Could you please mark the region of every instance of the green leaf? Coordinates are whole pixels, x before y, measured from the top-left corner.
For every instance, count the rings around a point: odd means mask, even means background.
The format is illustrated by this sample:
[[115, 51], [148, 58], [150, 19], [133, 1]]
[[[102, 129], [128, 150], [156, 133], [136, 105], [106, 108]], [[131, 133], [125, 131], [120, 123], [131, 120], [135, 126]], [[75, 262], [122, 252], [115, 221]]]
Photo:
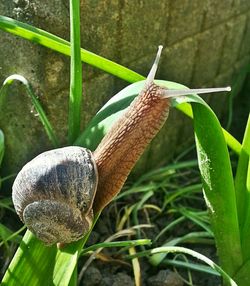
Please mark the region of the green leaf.
[[39, 241], [28, 231], [27, 231], [19, 247], [6, 272], [1, 285], [11, 286], [15, 286], [38, 285], [36, 286], [45, 285], [52, 285], [51, 283], [53, 275], [53, 265], [55, 261], [56, 253], [56, 247], [46, 247]]
[[5, 146], [4, 143], [4, 135], [1, 129], [0, 130], [0, 167], [3, 159]]
[[6, 246], [8, 241], [13, 241], [17, 243], [20, 243], [22, 239], [22, 236], [18, 234], [20, 233], [27, 227], [23, 226], [22, 228], [15, 232], [13, 232], [5, 226], [2, 224], [0, 224], [0, 237], [2, 241], [0, 242], [0, 246], [1, 248], [4, 243]]
[[[7, 90], [10, 85], [15, 81], [19, 81], [20, 82], [25, 86], [27, 94], [28, 94], [37, 112], [46, 132], [48, 137], [52, 143], [54, 147], [57, 147], [59, 144], [53, 128], [46, 115], [40, 103], [36, 97], [32, 88], [30, 84], [23, 76], [15, 74], [14, 74], [5, 79], [5, 80], [0, 90], [0, 111], [3, 107], [7, 94]], [[1, 146], [0, 147], [0, 156], [1, 154]], [[1, 155], [0, 158], [1, 160]], [[1, 141], [0, 144], [1, 145]]]
[[[0, 16], [0, 29], [38, 44], [68, 56], [70, 56], [70, 43], [63, 39], [41, 29], [36, 28], [32, 26], [4, 16]], [[81, 49], [81, 60], [86, 63], [111, 74], [123, 79], [128, 82], [134, 82], [145, 79], [144, 77], [135, 72], [112, 61], [97, 55], [84, 49]]]
[[0, 224], [0, 240], [5, 241], [12, 233], [12, 231], [1, 223]]
[[250, 114], [249, 116], [244, 136], [240, 155], [238, 163], [236, 175], [235, 180], [235, 184], [237, 203], [239, 219], [240, 226], [241, 232], [241, 238], [244, 260], [250, 260], [250, 250], [249, 246], [250, 242]]
[[184, 247], [170, 246], [166, 246], [164, 247], [160, 247], [145, 251], [129, 257], [131, 259], [135, 258], [136, 257], [141, 257], [151, 255], [157, 255], [162, 253], [166, 254], [171, 253], [181, 253], [189, 255], [193, 257], [202, 261], [208, 265], [222, 276], [224, 280], [229, 284], [227, 285], [237, 286], [237, 285], [233, 279], [219, 266], [211, 260], [205, 256], [197, 252], [190, 249]]
[[194, 126], [199, 165], [203, 183], [204, 193], [206, 203], [210, 211], [211, 223], [214, 234], [221, 266], [231, 276], [235, 274], [238, 269], [242, 264], [242, 257], [241, 246], [236, 203], [234, 184], [229, 155], [225, 139], [219, 122], [213, 111], [205, 104], [192, 103], [194, 119]]
[[81, 57], [80, 21], [80, 5], [79, 0], [74, 0], [76, 1], [70, 0], [70, 23], [71, 57], [70, 82], [69, 110], [68, 127], [68, 138], [69, 144], [72, 144], [79, 135], [80, 133], [81, 112], [82, 94], [82, 68]]
[[250, 285], [250, 277], [249, 273], [250, 265], [250, 260], [247, 260], [242, 267], [238, 270], [236, 274], [233, 278], [236, 282], [237, 280], [237, 284], [240, 286]]

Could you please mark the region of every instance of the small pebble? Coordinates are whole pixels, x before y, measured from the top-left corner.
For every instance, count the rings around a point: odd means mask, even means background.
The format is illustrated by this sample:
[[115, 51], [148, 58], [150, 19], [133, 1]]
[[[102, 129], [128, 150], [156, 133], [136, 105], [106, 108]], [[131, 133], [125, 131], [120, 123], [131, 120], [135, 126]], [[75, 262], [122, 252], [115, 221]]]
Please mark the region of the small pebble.
[[180, 276], [176, 273], [169, 270], [160, 270], [157, 275], [148, 278], [147, 283], [148, 286], [182, 286], [184, 285], [182, 280]]
[[102, 281], [102, 276], [99, 270], [95, 267], [89, 267], [86, 272], [85, 272], [80, 285], [89, 286], [91, 286], [100, 285], [101, 279]]
[[134, 283], [131, 277], [125, 273], [120, 272], [122, 273], [118, 273], [114, 275], [113, 276], [113, 281], [112, 286], [134, 286]]
[[106, 273], [109, 275], [104, 277], [103, 276], [102, 282], [101, 280], [100, 286], [135, 286], [134, 282], [132, 277], [131, 277], [125, 273], [121, 272], [119, 272], [119, 273], [111, 275], [109, 274], [111, 273]]

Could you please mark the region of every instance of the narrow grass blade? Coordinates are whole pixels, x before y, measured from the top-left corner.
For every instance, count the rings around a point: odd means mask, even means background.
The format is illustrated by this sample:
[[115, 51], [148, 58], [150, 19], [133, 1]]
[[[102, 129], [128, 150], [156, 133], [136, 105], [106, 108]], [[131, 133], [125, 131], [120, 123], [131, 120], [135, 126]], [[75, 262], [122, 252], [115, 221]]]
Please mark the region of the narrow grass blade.
[[151, 240], [147, 239], [140, 239], [136, 240], [121, 241], [109, 242], [104, 242], [96, 244], [84, 249], [81, 253], [82, 256], [88, 252], [91, 252], [96, 250], [100, 248], [105, 248], [124, 247], [132, 247], [144, 245], [149, 245], [151, 244]]
[[[70, 43], [67, 41], [61, 38], [43, 30], [10, 18], [4, 16], [0, 16], [0, 29], [38, 44], [68, 56], [70, 56]], [[145, 79], [144, 77], [135, 72], [112, 61], [97, 55], [84, 49], [81, 49], [81, 60], [86, 63], [120, 78], [128, 82], [134, 82]]]
[[188, 262], [182, 261], [175, 259], [165, 259], [162, 264], [167, 266], [172, 265], [172, 266], [181, 268], [193, 270], [198, 271], [204, 273], [211, 274], [216, 276], [220, 276], [220, 274], [216, 271], [211, 268], [212, 267], [206, 266], [201, 264], [193, 263], [189, 261]]
[[5, 243], [7, 242], [8, 238], [12, 235], [12, 231], [7, 227], [1, 223], [0, 224], [0, 247]]
[[186, 218], [183, 216], [180, 217], [174, 220], [165, 226], [158, 234], [155, 238], [153, 242], [154, 243], [156, 243], [159, 238], [169, 230], [173, 228], [175, 226], [179, 224], [185, 220]]
[[26, 227], [24, 225], [22, 228], [15, 232], [14, 233], [3, 225], [1, 223], [0, 225], [0, 236], [2, 241], [0, 243], [0, 247], [2, 247], [2, 245], [7, 243], [9, 241], [13, 241], [17, 243], [20, 243], [22, 239], [21, 235], [19, 235], [20, 233], [24, 231]]
[[242, 264], [242, 257], [241, 246], [236, 203], [234, 184], [229, 155], [225, 139], [219, 121], [211, 109], [205, 104], [192, 103], [194, 119], [194, 126], [199, 166], [203, 183], [205, 200], [210, 213], [212, 227], [214, 234], [221, 266], [231, 276], [235, 274], [237, 270]]
[[182, 208], [179, 210], [182, 215], [190, 220], [195, 224], [198, 226], [198, 225], [203, 229], [212, 237], [213, 237], [213, 232], [208, 224], [209, 223], [204, 222], [204, 219], [203, 221], [201, 216], [195, 212], [190, 211], [184, 208]]
[[208, 265], [213, 269], [219, 273], [228, 284], [229, 285], [233, 286], [237, 286], [237, 285], [231, 277], [219, 266], [211, 260], [205, 256], [197, 252], [187, 248], [174, 246], [168, 246], [166, 247], [160, 247], [149, 250], [144, 252], [138, 253], [134, 256], [131, 256], [130, 258], [147, 256], [150, 255], [154, 255], [162, 253], [168, 254], [169, 253], [181, 253], [189, 255], [193, 257], [202, 261]]
[[239, 218], [240, 225], [241, 229], [241, 237], [242, 245], [244, 260], [250, 260], [250, 251], [249, 247], [250, 243], [250, 114], [248, 120], [246, 127], [242, 145], [242, 147], [238, 163], [237, 171], [235, 180], [235, 184], [237, 203]]
[[[199, 238], [208, 238], [212, 236], [206, 232], [192, 232], [180, 237], [176, 237], [171, 240], [169, 240], [162, 245], [161, 247], [170, 247], [175, 246], [181, 243], [185, 243], [189, 241], [201, 239]], [[167, 254], [168, 253], [163, 252], [162, 253], [158, 253], [153, 255], [149, 257], [149, 262], [154, 266], [158, 266], [165, 258]]]
[[5, 146], [4, 143], [4, 134], [0, 128], [0, 167], [3, 159]]
[[46, 115], [41, 105], [35, 95], [31, 86], [27, 80], [22, 76], [20, 75], [15, 74], [10, 76], [9, 76], [4, 82], [0, 90], [0, 101], [1, 99], [0, 109], [1, 109], [5, 101], [5, 97], [7, 96], [7, 90], [10, 85], [15, 81], [19, 81], [20, 82], [25, 86], [27, 93], [30, 97], [35, 108], [38, 113], [40, 119], [48, 136], [54, 147], [57, 147], [59, 144], [53, 128]]
[[[135, 282], [135, 286], [140, 286], [141, 284], [141, 270], [139, 260], [136, 256], [133, 260], [132, 258], [132, 263], [134, 276]], [[129, 247], [129, 254], [132, 255], [136, 254], [136, 250], [135, 247], [131, 247], [130, 249]]]
[[81, 112], [82, 92], [82, 71], [81, 54], [80, 31], [80, 5], [79, 0], [70, 0], [70, 36], [71, 44], [70, 48], [71, 52], [71, 60], [70, 83], [69, 110], [68, 127], [68, 136], [69, 144], [72, 144], [79, 135], [80, 133]]
[[11, 198], [4, 198], [0, 199], [0, 208], [6, 209], [11, 211], [14, 212], [14, 210], [12, 206], [12, 202]]

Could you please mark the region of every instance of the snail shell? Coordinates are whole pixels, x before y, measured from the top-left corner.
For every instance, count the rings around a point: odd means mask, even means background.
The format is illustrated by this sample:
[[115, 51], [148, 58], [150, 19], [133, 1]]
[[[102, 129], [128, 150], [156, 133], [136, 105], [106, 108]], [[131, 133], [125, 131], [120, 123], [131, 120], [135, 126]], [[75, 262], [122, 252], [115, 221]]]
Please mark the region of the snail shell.
[[17, 176], [13, 185], [13, 201], [16, 211], [20, 218], [33, 233], [41, 240], [47, 244], [62, 243], [67, 243], [78, 240], [82, 236], [88, 231], [92, 223], [93, 215], [92, 207], [93, 201], [97, 187], [98, 177], [96, 165], [91, 152], [87, 149], [79, 147], [71, 146], [48, 151], [41, 154], [36, 157], [24, 166]]

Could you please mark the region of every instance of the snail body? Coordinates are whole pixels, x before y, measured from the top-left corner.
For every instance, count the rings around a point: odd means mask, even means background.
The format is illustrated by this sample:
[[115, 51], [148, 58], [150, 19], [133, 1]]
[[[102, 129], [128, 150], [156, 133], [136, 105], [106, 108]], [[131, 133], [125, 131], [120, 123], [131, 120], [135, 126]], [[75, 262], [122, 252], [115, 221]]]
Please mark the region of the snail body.
[[154, 63], [147, 78], [144, 88], [131, 104], [123, 115], [103, 138], [96, 150], [92, 153], [87, 149], [79, 147], [67, 147], [44, 152], [25, 165], [16, 178], [13, 187], [13, 200], [16, 211], [20, 218], [35, 235], [46, 244], [67, 243], [80, 239], [90, 228], [93, 218], [93, 214], [101, 211], [121, 189], [129, 173], [147, 146], [161, 128], [168, 116], [170, 105], [170, 98], [197, 92], [204, 93], [222, 91], [228, 91], [228, 88], [189, 90], [169, 90], [154, 84], [154, 79], [162, 48], [160, 46]]

